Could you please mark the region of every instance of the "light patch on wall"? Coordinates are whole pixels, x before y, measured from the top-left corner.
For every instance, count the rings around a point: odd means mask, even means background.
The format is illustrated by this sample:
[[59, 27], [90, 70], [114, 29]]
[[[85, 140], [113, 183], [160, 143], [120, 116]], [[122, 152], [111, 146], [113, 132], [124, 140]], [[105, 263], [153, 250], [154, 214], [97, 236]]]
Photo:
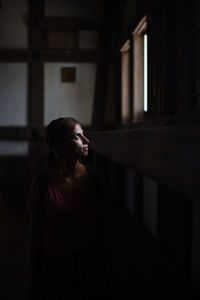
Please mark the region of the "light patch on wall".
[[20, 156], [27, 155], [28, 153], [28, 143], [26, 142], [7, 141], [0, 141], [0, 156]]
[[0, 97], [0, 126], [27, 126], [27, 98], [28, 90], [27, 92], [28, 65], [25, 63], [0, 63], [0, 92], [1, 90]]
[[61, 69], [61, 82], [75, 82], [76, 78], [76, 68], [74, 67], [64, 67], [62, 68]]

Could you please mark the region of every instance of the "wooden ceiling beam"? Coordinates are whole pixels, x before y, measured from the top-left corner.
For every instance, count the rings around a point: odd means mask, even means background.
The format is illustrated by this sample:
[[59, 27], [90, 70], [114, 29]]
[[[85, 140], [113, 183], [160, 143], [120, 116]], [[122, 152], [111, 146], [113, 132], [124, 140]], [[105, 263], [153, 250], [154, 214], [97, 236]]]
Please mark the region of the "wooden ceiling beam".
[[28, 1], [29, 7], [29, 16], [34, 18], [37, 17], [44, 17], [45, 7], [45, 0], [30, 0]]
[[19, 126], [6, 126], [4, 127], [0, 127], [0, 140], [7, 141], [18, 141], [37, 140], [41, 140], [44, 134], [44, 128], [43, 126], [39, 127], [41, 126], [32, 127], [34, 126], [23, 126], [25, 127]]
[[97, 31], [102, 29], [103, 26], [102, 26], [101, 22], [95, 19], [78, 18], [70, 17], [45, 17], [43, 18], [34, 18], [27, 20], [27, 24], [30, 24], [32, 27], [39, 28], [47, 30], [93, 30]]
[[29, 61], [30, 57], [30, 51], [26, 50], [16, 49], [0, 49], [0, 62], [25, 62]]
[[92, 62], [97, 63], [102, 56], [104, 54], [99, 51], [91, 50], [43, 50], [39, 51], [39, 59], [46, 62]]
[[47, 50], [49, 49], [41, 50], [14, 50], [16, 49], [11, 50], [7, 50], [1, 49], [0, 52], [0, 62], [29, 62], [33, 61], [50, 62], [90, 62], [97, 63], [103, 56], [104, 58], [104, 54], [102, 51], [94, 50]]

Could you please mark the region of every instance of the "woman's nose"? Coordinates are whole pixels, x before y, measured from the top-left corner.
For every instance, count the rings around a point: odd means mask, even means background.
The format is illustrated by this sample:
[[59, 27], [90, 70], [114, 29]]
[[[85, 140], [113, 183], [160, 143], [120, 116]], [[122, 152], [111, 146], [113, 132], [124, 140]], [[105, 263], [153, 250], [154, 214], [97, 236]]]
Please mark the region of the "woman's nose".
[[88, 144], [89, 143], [89, 139], [87, 139], [84, 135], [82, 138], [84, 144]]

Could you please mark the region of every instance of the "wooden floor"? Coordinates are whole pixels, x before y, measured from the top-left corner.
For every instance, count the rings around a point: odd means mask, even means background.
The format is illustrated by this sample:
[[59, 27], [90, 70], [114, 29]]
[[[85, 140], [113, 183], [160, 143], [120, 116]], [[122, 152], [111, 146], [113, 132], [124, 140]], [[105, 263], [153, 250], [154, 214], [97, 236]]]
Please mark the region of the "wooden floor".
[[[152, 242], [135, 224], [127, 220], [127, 217], [118, 212], [114, 212], [113, 214], [109, 232], [109, 253], [107, 267], [107, 274], [108, 286], [103, 299], [146, 299], [153, 297], [156, 299], [181, 299], [184, 295], [189, 299], [199, 299], [195, 294], [182, 283], [175, 282], [169, 278], [165, 271], [170, 265], [166, 258], [156, 251]], [[1, 300], [11, 300], [15, 299], [28, 300], [29, 296], [28, 252], [28, 228], [25, 213], [15, 208], [1, 208], [0, 213], [0, 285]]]
[[110, 294], [110, 299], [128, 299], [145, 300], [150, 298], [158, 300], [180, 299], [183, 297], [190, 299], [200, 299], [200, 297], [184, 283], [170, 276], [173, 272], [173, 265], [167, 256], [160, 251], [149, 233], [135, 222], [132, 218], [119, 212], [114, 212], [112, 219], [112, 225], [110, 229], [110, 247], [112, 270], [112, 276]]
[[14, 208], [1, 208], [0, 213], [0, 268], [1, 296], [0, 296], [2, 300], [21, 299], [28, 299], [28, 288], [29, 284], [28, 273], [28, 253], [27, 248], [28, 227], [27, 229], [25, 214], [21, 211]]

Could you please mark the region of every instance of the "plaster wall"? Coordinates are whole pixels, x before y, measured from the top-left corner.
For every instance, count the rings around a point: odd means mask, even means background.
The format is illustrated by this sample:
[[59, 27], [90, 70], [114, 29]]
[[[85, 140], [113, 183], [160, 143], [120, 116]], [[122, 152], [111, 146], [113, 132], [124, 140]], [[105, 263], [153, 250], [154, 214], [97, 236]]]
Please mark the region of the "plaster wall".
[[0, 63], [0, 92], [1, 90], [0, 97], [0, 126], [26, 126], [27, 124], [27, 80], [28, 76], [27, 71], [28, 71], [28, 67], [26, 63]]
[[26, 18], [28, 15], [28, 0], [1, 0], [0, 17], [0, 48], [5, 48], [26, 49], [28, 46], [28, 27], [26, 24]]
[[[45, 66], [45, 112], [44, 116], [45, 124], [46, 125], [53, 119], [60, 117], [70, 116], [76, 119], [83, 125], [91, 125], [93, 105], [94, 92], [95, 86], [96, 68], [96, 64], [80, 63], [67, 63], [63, 64], [59, 63], [46, 63]], [[75, 67], [76, 71], [76, 78], [75, 82], [61, 82], [61, 67]]]
[[16, 156], [27, 155], [28, 153], [28, 142], [24, 142], [8, 141], [0, 141], [0, 156]]

